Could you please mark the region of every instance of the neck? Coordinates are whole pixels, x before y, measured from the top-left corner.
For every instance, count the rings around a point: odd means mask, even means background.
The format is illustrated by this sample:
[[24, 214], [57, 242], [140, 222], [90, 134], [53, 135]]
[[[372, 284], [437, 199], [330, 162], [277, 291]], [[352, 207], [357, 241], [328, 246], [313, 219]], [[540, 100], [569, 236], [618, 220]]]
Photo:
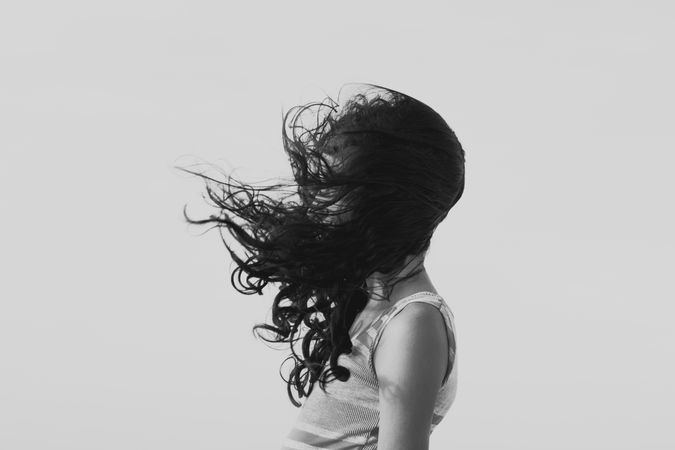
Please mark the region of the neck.
[[[405, 261], [403, 269], [392, 274], [383, 274], [379, 272], [374, 272], [366, 281], [368, 288], [371, 293], [371, 299], [378, 301], [389, 298], [389, 306], [400, 299], [421, 291], [427, 291], [436, 292], [434, 288], [424, 266], [425, 253], [414, 256], [408, 256]], [[410, 278], [400, 281], [399, 280], [418, 270], [421, 271]]]

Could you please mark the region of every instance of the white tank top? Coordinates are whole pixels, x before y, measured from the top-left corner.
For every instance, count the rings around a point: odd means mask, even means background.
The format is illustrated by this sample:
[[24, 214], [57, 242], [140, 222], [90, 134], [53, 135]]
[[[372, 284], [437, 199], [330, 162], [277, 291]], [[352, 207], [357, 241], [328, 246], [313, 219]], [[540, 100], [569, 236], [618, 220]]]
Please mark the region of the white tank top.
[[345, 383], [335, 379], [325, 384], [325, 393], [316, 382], [309, 396], [305, 398], [295, 423], [283, 443], [281, 450], [340, 449], [373, 450], [377, 448], [379, 425], [379, 389], [372, 356], [387, 323], [408, 304], [415, 302], [422, 302], [432, 304], [437, 307], [444, 319], [448, 333], [449, 352], [448, 357], [448, 370], [445, 375], [435, 403], [430, 432], [440, 423], [454, 401], [457, 387], [457, 366], [456, 343], [454, 316], [442, 297], [437, 294], [424, 291], [402, 298], [389, 308], [384, 310], [369, 326], [351, 337], [353, 348], [350, 354], [339, 355], [338, 363], [350, 370], [350, 377]]

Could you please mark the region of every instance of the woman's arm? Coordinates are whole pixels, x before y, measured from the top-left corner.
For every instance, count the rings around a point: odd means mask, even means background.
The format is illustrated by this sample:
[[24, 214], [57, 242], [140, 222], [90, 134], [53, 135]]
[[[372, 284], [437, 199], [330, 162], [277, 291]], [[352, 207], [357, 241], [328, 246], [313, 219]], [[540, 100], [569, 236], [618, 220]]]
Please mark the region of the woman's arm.
[[430, 429], [434, 406], [448, 362], [448, 346], [445, 325], [442, 315], [434, 305], [421, 302], [412, 302], [404, 307], [385, 327], [373, 357], [373, 361], [379, 384], [379, 397], [380, 413], [378, 450], [428, 450]]

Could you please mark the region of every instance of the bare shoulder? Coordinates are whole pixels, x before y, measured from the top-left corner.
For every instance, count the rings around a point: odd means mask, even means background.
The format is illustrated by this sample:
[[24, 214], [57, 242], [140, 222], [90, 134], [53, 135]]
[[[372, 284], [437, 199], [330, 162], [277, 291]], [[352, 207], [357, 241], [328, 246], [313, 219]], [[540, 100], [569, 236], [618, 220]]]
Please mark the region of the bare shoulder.
[[380, 368], [384, 370], [391, 369], [390, 365], [400, 366], [404, 358], [411, 358], [429, 360], [429, 356], [438, 355], [443, 363], [448, 352], [446, 327], [442, 315], [438, 308], [432, 304], [421, 302], [411, 302], [403, 307], [389, 322], [384, 329], [376, 350], [373, 360], [377, 374], [382, 374]]
[[444, 320], [437, 306], [422, 302], [413, 302], [404, 306], [385, 327], [373, 358], [379, 386], [380, 416], [380, 436], [379, 443], [385, 448], [415, 448], [427, 441], [435, 403], [447, 365], [448, 344]]

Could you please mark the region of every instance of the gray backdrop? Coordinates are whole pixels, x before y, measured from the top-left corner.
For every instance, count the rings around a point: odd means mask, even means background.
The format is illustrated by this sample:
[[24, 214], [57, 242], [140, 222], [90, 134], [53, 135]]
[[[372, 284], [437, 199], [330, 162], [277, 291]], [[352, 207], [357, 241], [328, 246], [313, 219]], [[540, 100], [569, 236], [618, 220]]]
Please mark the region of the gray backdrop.
[[405, 92], [434, 107], [456, 131], [468, 154], [465, 194], [436, 233], [426, 265], [433, 281], [455, 313], [461, 366], [457, 402], [431, 437], [431, 449], [673, 449], [671, 404], [675, 403], [673, 273], [673, 52], [675, 7], [667, 1], [463, 2], [204, 2], [135, 0], [110, 2], [11, 2], [0, 9], [0, 198], [3, 217], [0, 236], [0, 449], [271, 449], [279, 447], [298, 413], [288, 400], [278, 369], [288, 350], [272, 350], [251, 335], [252, 324], [268, 320], [273, 290], [262, 296], [241, 296], [228, 284], [232, 265], [216, 230], [188, 226], [181, 217], [184, 203], [194, 218], [213, 212], [202, 200], [203, 182], [171, 168], [201, 157], [252, 181], [291, 174], [280, 141], [282, 108], [332, 95], [346, 82], [373, 82]]

